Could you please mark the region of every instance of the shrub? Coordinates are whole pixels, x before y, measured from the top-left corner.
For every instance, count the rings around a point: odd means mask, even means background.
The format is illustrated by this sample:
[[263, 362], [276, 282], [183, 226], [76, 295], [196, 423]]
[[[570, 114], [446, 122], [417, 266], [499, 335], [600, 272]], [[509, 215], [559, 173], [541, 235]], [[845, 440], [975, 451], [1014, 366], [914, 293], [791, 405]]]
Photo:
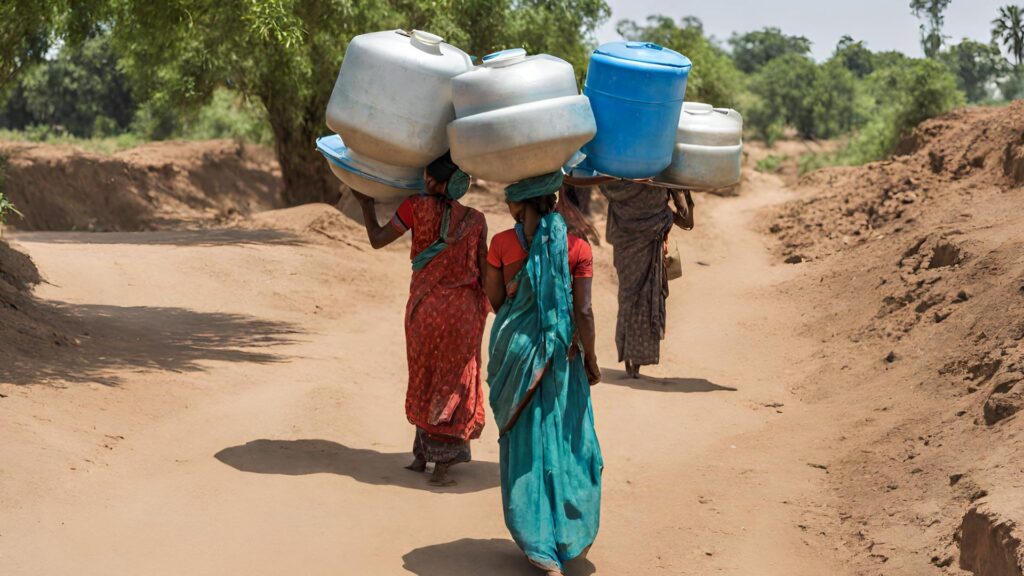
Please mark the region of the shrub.
[[757, 161], [755, 165], [755, 170], [764, 173], [777, 173], [781, 168], [781, 163], [789, 159], [789, 155], [776, 156], [778, 155], [769, 155]]
[[8, 215], [12, 213], [23, 216], [9, 200], [4, 193], [4, 184], [7, 160], [4, 156], [0, 155], [0, 235], [3, 231], [3, 227], [6, 223]]

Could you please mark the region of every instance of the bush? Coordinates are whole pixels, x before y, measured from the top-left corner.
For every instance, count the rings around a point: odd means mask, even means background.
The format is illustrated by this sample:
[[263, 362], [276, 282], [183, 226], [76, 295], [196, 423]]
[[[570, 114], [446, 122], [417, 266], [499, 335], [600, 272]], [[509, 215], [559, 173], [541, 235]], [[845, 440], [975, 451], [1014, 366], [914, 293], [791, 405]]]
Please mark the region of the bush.
[[781, 168], [781, 163], [789, 159], [789, 155], [776, 156], [778, 155], [769, 155], [757, 161], [755, 165], [755, 171], [763, 173], [777, 173]]
[[101, 154], [110, 154], [140, 145], [148, 140], [130, 132], [111, 136], [88, 138], [81, 138], [65, 133], [55, 132], [53, 128], [46, 126], [30, 126], [22, 131], [0, 130], [0, 140], [26, 142], [43, 143], [61, 145], [72, 145], [85, 151]]
[[4, 105], [0, 107], [0, 128], [22, 130], [35, 125], [48, 126], [54, 133], [71, 135], [82, 138], [110, 136], [127, 131], [135, 111], [135, 103], [128, 88], [126, 78], [119, 68], [119, 61], [107, 34], [101, 34], [85, 40], [81, 45], [63, 47], [55, 57], [27, 70], [21, 77]]
[[749, 110], [748, 123], [758, 137], [770, 144], [778, 137], [784, 126], [793, 126], [803, 138], [831, 138], [847, 132], [855, 126], [858, 118], [856, 111], [856, 77], [837, 60], [819, 66], [808, 58], [795, 54], [789, 54], [770, 61], [751, 80], [751, 90], [757, 95], [757, 101]]
[[5, 156], [0, 155], [0, 233], [2, 235], [3, 227], [6, 223], [8, 215], [12, 213], [22, 216], [22, 215], [4, 194], [4, 183], [7, 160]]

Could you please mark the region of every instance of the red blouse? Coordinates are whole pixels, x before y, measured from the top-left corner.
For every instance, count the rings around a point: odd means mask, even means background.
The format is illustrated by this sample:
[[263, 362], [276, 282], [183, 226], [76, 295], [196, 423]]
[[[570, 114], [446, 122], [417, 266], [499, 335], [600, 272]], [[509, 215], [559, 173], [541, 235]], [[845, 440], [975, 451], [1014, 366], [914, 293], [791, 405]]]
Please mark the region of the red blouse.
[[[506, 282], [510, 280], [521, 267], [521, 263], [526, 260], [527, 254], [520, 244], [515, 229], [509, 229], [495, 235], [491, 242], [486, 259], [490, 265], [503, 270]], [[573, 278], [593, 278], [593, 258], [591, 246], [585, 239], [573, 234], [567, 234], [569, 268], [570, 274]]]

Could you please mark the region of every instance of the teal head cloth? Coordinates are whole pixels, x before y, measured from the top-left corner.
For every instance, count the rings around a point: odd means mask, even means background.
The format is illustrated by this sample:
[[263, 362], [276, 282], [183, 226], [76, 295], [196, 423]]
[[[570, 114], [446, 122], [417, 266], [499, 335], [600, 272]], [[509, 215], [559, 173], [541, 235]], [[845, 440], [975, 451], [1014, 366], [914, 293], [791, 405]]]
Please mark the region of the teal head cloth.
[[505, 188], [505, 193], [506, 201], [513, 202], [519, 202], [527, 199], [554, 194], [559, 190], [563, 182], [564, 176], [560, 170], [550, 173], [525, 179], [510, 185]]
[[466, 194], [470, 186], [470, 176], [458, 168], [448, 180], [446, 192], [447, 197], [452, 200], [458, 200]]

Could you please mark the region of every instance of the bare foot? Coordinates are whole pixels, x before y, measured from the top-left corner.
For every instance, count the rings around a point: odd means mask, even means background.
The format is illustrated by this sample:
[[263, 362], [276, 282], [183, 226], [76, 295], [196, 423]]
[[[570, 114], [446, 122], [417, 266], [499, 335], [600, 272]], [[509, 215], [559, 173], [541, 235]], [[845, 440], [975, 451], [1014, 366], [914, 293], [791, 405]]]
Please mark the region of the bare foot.
[[449, 464], [443, 464], [437, 463], [435, 466], [429, 482], [431, 485], [438, 486], [452, 486], [457, 483], [448, 476], [448, 472]]
[[626, 372], [628, 377], [635, 379], [639, 378], [640, 372], [640, 366], [632, 362], [627, 360], [625, 364], [626, 368]]
[[426, 461], [416, 458], [411, 464], [405, 467], [407, 469], [416, 472], [424, 472], [426, 469]]

